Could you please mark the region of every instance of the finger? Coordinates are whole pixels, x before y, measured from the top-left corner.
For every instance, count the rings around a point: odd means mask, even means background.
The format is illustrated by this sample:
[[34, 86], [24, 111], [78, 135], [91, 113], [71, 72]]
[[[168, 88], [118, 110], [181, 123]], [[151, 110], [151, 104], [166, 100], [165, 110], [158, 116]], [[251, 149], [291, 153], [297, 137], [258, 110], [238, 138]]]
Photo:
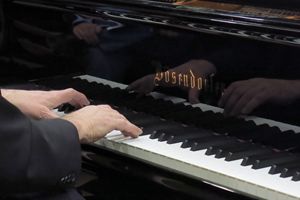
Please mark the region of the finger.
[[144, 88], [143, 85], [139, 85], [137, 86], [133, 89], [126, 89], [129, 91], [133, 91], [139, 94], [136, 96], [139, 98], [145, 95], [146, 94], [150, 93], [151, 91]]
[[90, 104], [90, 103], [86, 96], [83, 94], [71, 88], [68, 88], [68, 89], [56, 91], [51, 91], [52, 96], [51, 97], [53, 98], [50, 98], [51, 103], [51, 107], [49, 108], [54, 108], [64, 103], [69, 103], [76, 107], [82, 107]]
[[239, 86], [238, 83], [239, 82], [235, 82], [233, 83], [229, 86], [229, 87], [225, 89], [224, 93], [218, 103], [219, 108], [220, 107], [224, 107], [226, 102], [227, 102], [229, 97], [231, 96], [235, 89]]
[[133, 91], [135, 91], [138, 87], [139, 89], [139, 87], [142, 83], [141, 79], [139, 79], [135, 81], [130, 84], [126, 89], [126, 90]]
[[188, 98], [190, 103], [195, 104], [200, 103], [199, 98], [200, 90], [196, 89], [190, 89], [188, 94]]
[[240, 88], [237, 88], [232, 91], [230, 96], [228, 96], [224, 106], [224, 113], [225, 115], [229, 115], [231, 114], [234, 107], [240, 99], [247, 91], [248, 90], [243, 87], [238, 87]]
[[105, 104], [102, 104], [97, 106], [99, 109], [105, 109], [110, 111], [114, 111], [113, 110], [110, 105]]
[[63, 90], [62, 93], [66, 93], [66, 97], [67, 95], [71, 95], [68, 97], [71, 99], [69, 103], [70, 103], [74, 106], [77, 106], [82, 107], [88, 105], [90, 105], [90, 102], [84, 94], [75, 90], [71, 88], [65, 90]]
[[80, 29], [79, 28], [78, 33], [80, 36], [81, 40], [84, 40], [84, 30]]
[[120, 119], [116, 120], [116, 125], [115, 129], [121, 131], [124, 135], [129, 136], [135, 138], [139, 136], [142, 132], [142, 130], [138, 127], [131, 123], [126, 119]]
[[110, 119], [115, 120], [113, 119], [123, 120], [121, 119], [126, 120], [127, 120], [125, 116], [121, 114], [117, 111], [113, 109], [108, 109], [106, 110], [105, 111], [105, 116], [109, 118]]
[[[242, 113], [242, 111], [246, 105], [250, 102], [252, 98], [256, 96], [260, 92], [260, 88], [256, 87], [255, 87], [251, 89], [246, 91], [247, 92], [243, 95], [241, 97], [233, 107], [230, 113], [228, 114], [231, 116], [236, 116]], [[244, 112], [243, 114], [245, 114]]]
[[241, 113], [243, 114], [247, 114], [251, 113], [254, 109], [258, 107], [267, 101], [267, 95], [265, 95], [263, 91], [258, 94], [259, 95], [253, 96], [253, 97], [245, 106], [242, 110]]
[[80, 32], [77, 28], [76, 29], [75, 27], [73, 32], [78, 39], [82, 40], [82, 36]]

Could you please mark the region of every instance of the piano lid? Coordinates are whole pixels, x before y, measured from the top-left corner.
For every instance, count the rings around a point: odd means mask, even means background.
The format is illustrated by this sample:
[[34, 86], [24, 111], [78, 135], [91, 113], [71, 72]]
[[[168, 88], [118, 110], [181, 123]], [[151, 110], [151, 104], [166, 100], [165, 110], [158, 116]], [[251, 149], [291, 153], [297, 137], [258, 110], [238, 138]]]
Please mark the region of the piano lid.
[[129, 0], [131, 1], [123, 0], [103, 0], [105, 1], [120, 2], [132, 4], [148, 5], [154, 8], [167, 8], [173, 10], [175, 10], [179, 13], [183, 11], [189, 11], [190, 13], [207, 14], [220, 15], [226, 17], [242, 18], [250, 20], [250, 19], [259, 21], [266, 20], [273, 21], [278, 23], [281, 21], [285, 21], [285, 23], [299, 23], [300, 17], [300, 1], [296, 0], [289, 0], [284, 2], [276, 0], [268, 1], [264, 1], [250, 0], [247, 1], [243, 0]]
[[118, 20], [136, 21], [148, 24], [152, 24], [173, 27], [212, 34], [236, 36], [251, 39], [283, 44], [296, 46], [300, 46], [300, 0], [270, 0], [262, 2], [255, 0], [174, 0], [92, 0], [88, 1], [76, 0], [55, 0], [51, 1], [41, 0], [31, 0], [23, 1], [17, 0], [13, 2], [23, 4], [27, 4], [31, 2], [38, 4], [43, 3], [43, 5], [47, 4], [54, 8], [53, 4], [59, 9], [64, 8], [74, 12], [83, 13], [91, 13], [99, 15], [105, 18], [114, 18]]

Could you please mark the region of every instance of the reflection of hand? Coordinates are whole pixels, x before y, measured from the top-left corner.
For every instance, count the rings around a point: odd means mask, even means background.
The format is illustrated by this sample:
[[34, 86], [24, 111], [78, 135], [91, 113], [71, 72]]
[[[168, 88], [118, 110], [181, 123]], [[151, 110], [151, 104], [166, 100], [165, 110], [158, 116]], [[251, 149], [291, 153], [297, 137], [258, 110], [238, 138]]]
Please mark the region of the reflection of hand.
[[83, 40], [89, 44], [91, 45], [95, 45], [99, 42], [98, 38], [98, 34], [101, 33], [101, 27], [95, 24], [89, 23], [80, 23], [73, 28], [73, 32], [78, 39]]
[[219, 102], [219, 106], [224, 108], [224, 114], [232, 116], [237, 115], [243, 114], [247, 114], [251, 113], [254, 109], [263, 104], [269, 102], [279, 104], [286, 104], [290, 103], [300, 97], [300, 81], [269, 79], [259, 78], [249, 79], [250, 80], [239, 81], [232, 83], [225, 91], [222, 97]]
[[68, 115], [64, 116], [64, 119], [69, 121], [74, 124], [78, 131], [80, 142], [85, 143], [95, 142], [113, 130], [117, 130], [121, 131], [124, 135], [134, 137], [138, 137], [138, 135], [142, 133], [142, 130], [131, 123], [122, 115], [118, 112], [107, 105], [100, 105], [98, 106], [87, 106], [83, 108]]
[[153, 91], [153, 90], [155, 86], [154, 81], [155, 75], [151, 74], [146, 76], [145, 76], [137, 80], [130, 84], [127, 88], [127, 90], [131, 91], [135, 91], [142, 95], [147, 94]]
[[[191, 60], [179, 66], [169, 70], [169, 74], [172, 74], [174, 71], [176, 75], [183, 74], [188, 74], [192, 71], [194, 76], [197, 77], [205, 78], [209, 75], [216, 72], [214, 65], [209, 62], [205, 60]], [[155, 80], [155, 75], [151, 74], [144, 77], [135, 81], [129, 85], [128, 89], [131, 90], [136, 91], [142, 94], [146, 94], [151, 92], [154, 88], [156, 84], [165, 87], [172, 87], [177, 86], [170, 81], [167, 83], [164, 79], [160, 80]], [[188, 96], [189, 100], [191, 103], [195, 103], [199, 102], [198, 98], [200, 91], [196, 88], [192, 88], [194, 89], [188, 89]], [[186, 88], [181, 87], [181, 88], [186, 89]]]
[[16, 90], [11, 90], [1, 89], [2, 96], [21, 110], [25, 114], [29, 116], [37, 119], [46, 118], [54, 118], [58, 116], [53, 113], [51, 109], [55, 108], [64, 103], [69, 103], [77, 107], [81, 107], [89, 104], [89, 102], [85, 96], [85, 95], [73, 89], [68, 89], [56, 91], [38, 91]]
[[[173, 69], [177, 74], [181, 73], [182, 74], [189, 74], [191, 70], [192, 71], [195, 77], [200, 77], [203, 79], [207, 78], [210, 74], [216, 73], [216, 69], [214, 65], [208, 61], [204, 60], [192, 60], [188, 62]], [[201, 91], [196, 87], [194, 88], [188, 88], [188, 98], [189, 102], [194, 103], [192, 104], [199, 103], [199, 98], [198, 98]]]

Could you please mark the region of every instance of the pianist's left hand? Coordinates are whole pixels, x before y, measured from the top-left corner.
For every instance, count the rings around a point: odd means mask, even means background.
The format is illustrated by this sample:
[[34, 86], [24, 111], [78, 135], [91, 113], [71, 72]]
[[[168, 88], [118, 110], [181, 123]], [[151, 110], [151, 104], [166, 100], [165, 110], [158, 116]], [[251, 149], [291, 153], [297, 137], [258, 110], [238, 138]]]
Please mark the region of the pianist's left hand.
[[50, 110], [55, 108], [64, 103], [69, 103], [76, 107], [82, 107], [89, 104], [89, 102], [85, 95], [73, 89], [69, 88], [69, 89], [53, 91], [37, 91], [19, 90], [1, 89], [2, 96], [21, 110], [25, 114], [30, 117], [37, 119], [48, 118], [53, 118], [58, 117]]
[[252, 112], [256, 108], [265, 103], [288, 104], [300, 98], [300, 80], [286, 80], [274, 79], [258, 78], [254, 78], [248, 80], [238, 81], [231, 84], [225, 91], [219, 102], [219, 106], [224, 108], [224, 114], [230, 116], [236, 116], [242, 114], [248, 114]]

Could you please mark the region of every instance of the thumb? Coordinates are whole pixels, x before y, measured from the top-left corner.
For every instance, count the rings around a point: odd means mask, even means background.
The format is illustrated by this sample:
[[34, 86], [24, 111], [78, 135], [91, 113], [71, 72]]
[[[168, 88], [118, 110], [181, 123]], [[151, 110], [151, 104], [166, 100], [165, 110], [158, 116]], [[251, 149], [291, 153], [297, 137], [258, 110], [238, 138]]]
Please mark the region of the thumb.
[[200, 103], [199, 98], [200, 90], [196, 89], [190, 89], [188, 93], [188, 98], [190, 103], [195, 104]]
[[138, 80], [137, 80], [133, 82], [129, 85], [127, 86], [126, 90], [130, 91], [134, 91], [141, 86], [141, 82], [139, 78]]

